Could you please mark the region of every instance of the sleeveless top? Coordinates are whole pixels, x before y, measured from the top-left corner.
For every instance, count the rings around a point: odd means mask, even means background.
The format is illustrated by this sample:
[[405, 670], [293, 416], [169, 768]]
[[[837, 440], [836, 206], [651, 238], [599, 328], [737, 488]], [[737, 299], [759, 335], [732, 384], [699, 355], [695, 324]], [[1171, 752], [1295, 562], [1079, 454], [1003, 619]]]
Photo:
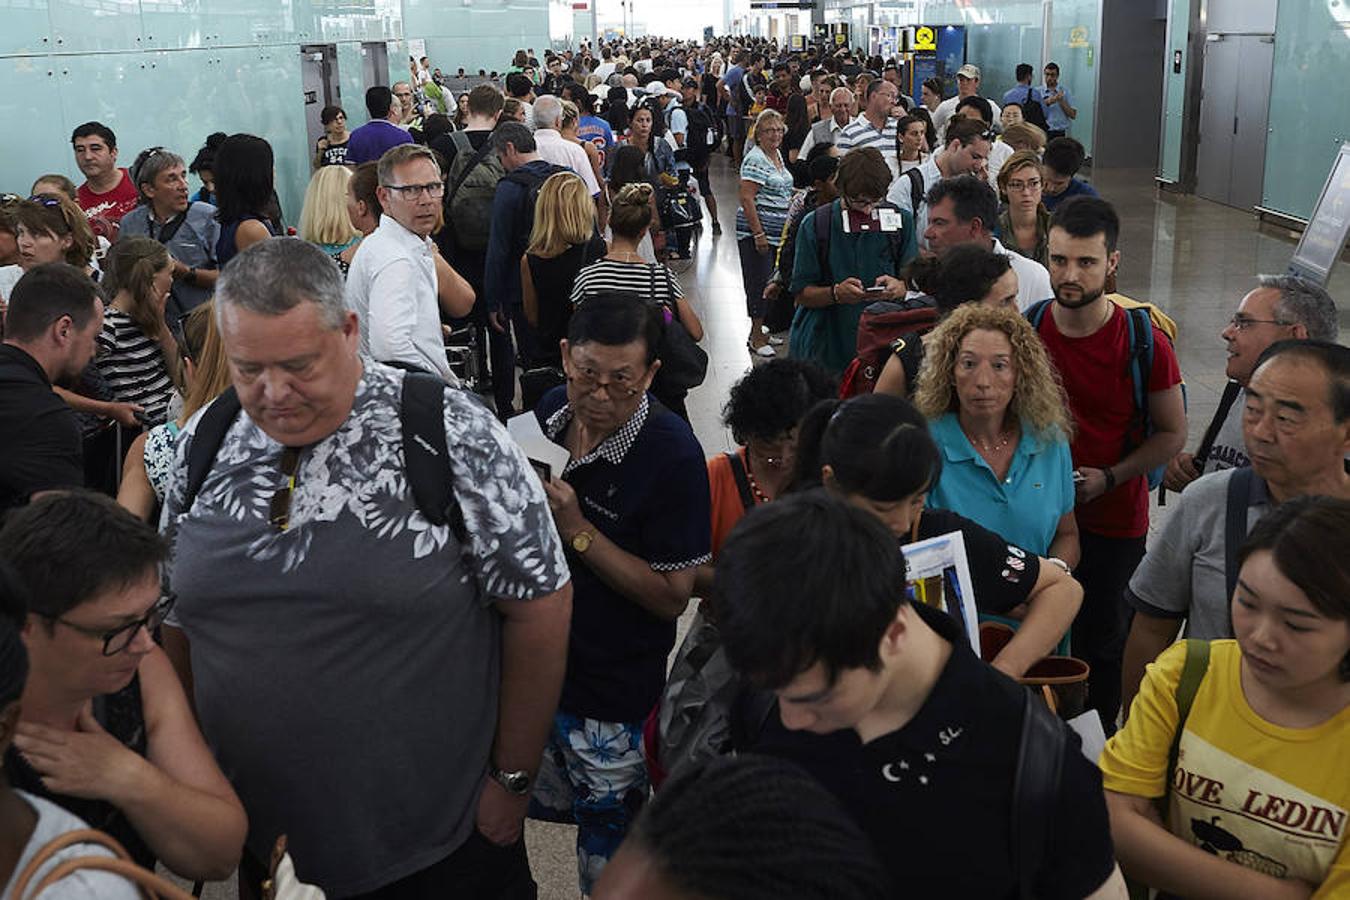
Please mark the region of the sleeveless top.
[[571, 296], [578, 272], [587, 264], [603, 257], [608, 250], [602, 239], [593, 238], [588, 242], [573, 245], [556, 257], [546, 258], [530, 254], [526, 256], [537, 299], [538, 321], [536, 326], [538, 355], [534, 365], [562, 366], [559, 343], [565, 336], [574, 307]]
[[[39, 775], [11, 745], [5, 753], [4, 764], [11, 786], [54, 803], [80, 818], [92, 828], [104, 831], [122, 844], [138, 865], [153, 870], [157, 859], [122, 811], [107, 801], [73, 797], [55, 793], [46, 788]], [[93, 698], [92, 705], [93, 716], [111, 736], [142, 757], [146, 756], [148, 739], [145, 725], [138, 673], [126, 687], [115, 693]]]
[[227, 224], [222, 223], [215, 251], [218, 267], [221, 268], [239, 252], [236, 243], [237, 230], [242, 223], [248, 221], [258, 221], [263, 223], [272, 237], [281, 236], [278, 228], [270, 219], [256, 214], [248, 214], [242, 218]]

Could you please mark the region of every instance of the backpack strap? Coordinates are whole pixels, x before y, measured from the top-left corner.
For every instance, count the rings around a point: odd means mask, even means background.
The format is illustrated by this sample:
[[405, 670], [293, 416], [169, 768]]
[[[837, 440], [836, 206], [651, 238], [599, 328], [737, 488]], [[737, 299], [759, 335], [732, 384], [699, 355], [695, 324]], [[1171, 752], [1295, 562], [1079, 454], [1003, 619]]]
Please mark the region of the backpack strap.
[[1197, 470], [1202, 471], [1209, 457], [1218, 434], [1241, 390], [1241, 386], [1238, 382], [1229, 380], [1226, 385], [1215, 413], [1206, 430], [1199, 446], [1193, 458]]
[[235, 388], [231, 385], [210, 404], [202, 415], [193, 433], [187, 459], [187, 480], [182, 509], [183, 514], [190, 509], [212, 467], [221, 444], [242, 408]]
[[1128, 355], [1127, 370], [1132, 382], [1135, 406], [1139, 419], [1146, 432], [1149, 419], [1148, 400], [1148, 385], [1151, 374], [1154, 352], [1152, 323], [1144, 307], [1126, 309]]
[[406, 476], [417, 507], [430, 522], [437, 525], [449, 525], [454, 536], [467, 551], [467, 534], [461, 510], [454, 492], [453, 473], [449, 463], [444, 422], [444, 392], [447, 384], [439, 377], [422, 372], [407, 372], [403, 381], [400, 414], [403, 438], [402, 443]]
[[1182, 735], [1200, 685], [1203, 681], [1209, 666], [1211, 645], [1208, 641], [1196, 639], [1185, 639], [1186, 658], [1175, 692], [1178, 715], [1176, 727], [1169, 749], [1164, 794], [1155, 801], [1164, 823], [1168, 821], [1168, 800], [1178, 760]]
[[1032, 326], [1035, 330], [1039, 331], [1043, 320], [1050, 306], [1050, 304], [1054, 302], [1052, 298], [1038, 301], [1026, 310], [1025, 315]]
[[1238, 557], [1240, 549], [1247, 536], [1247, 513], [1257, 486], [1256, 473], [1249, 467], [1234, 469], [1227, 486], [1224, 544], [1225, 552], [1225, 579], [1227, 592], [1225, 599], [1230, 602], [1238, 581]]
[[1068, 742], [1066, 728], [1032, 691], [1023, 689], [1024, 713], [1016, 771], [1014, 775], [1011, 832], [1014, 836], [1020, 900], [1035, 900], [1036, 877], [1045, 858], [1049, 831], [1060, 789], [1064, 757]]
[[831, 235], [832, 218], [835, 208], [834, 202], [832, 201], [824, 206], [819, 206], [812, 212], [817, 256], [821, 278], [832, 285], [833, 281], [832, 270], [829, 261], [829, 251]]
[[904, 175], [909, 179], [911, 187], [911, 210], [917, 224], [919, 210], [924, 201], [925, 194], [923, 176], [918, 170], [918, 166], [905, 171]]
[[748, 474], [741, 460], [739, 453], [735, 451], [729, 451], [725, 454], [729, 461], [730, 466], [744, 510], [748, 513], [755, 505], [755, 500], [748, 479]]

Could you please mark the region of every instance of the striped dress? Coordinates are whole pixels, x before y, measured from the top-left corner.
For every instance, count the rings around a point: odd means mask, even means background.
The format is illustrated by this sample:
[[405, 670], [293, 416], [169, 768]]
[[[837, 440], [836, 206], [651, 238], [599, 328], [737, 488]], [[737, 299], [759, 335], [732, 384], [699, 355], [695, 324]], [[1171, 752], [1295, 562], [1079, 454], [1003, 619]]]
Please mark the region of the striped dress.
[[97, 341], [99, 349], [94, 364], [109, 386], [113, 401], [138, 404], [144, 408], [146, 424], [151, 427], [166, 422], [168, 406], [174, 389], [160, 344], [146, 336], [127, 314], [109, 305], [105, 311], [103, 326]]

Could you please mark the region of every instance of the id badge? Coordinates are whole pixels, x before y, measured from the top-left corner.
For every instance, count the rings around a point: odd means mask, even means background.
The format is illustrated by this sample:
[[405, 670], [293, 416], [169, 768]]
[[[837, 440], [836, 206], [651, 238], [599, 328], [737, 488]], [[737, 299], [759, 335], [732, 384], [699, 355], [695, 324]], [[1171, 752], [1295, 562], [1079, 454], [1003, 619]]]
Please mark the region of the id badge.
[[903, 223], [902, 217], [899, 210], [887, 209], [878, 210], [879, 214], [880, 228], [883, 232], [895, 232], [901, 230]]

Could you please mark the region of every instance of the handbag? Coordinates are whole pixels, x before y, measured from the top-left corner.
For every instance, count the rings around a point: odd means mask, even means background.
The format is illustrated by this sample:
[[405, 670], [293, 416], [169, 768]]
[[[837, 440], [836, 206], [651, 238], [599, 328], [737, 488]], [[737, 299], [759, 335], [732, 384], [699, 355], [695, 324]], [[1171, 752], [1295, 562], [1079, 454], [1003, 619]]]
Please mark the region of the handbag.
[[[35, 900], [47, 889], [75, 872], [84, 871], [106, 871], [120, 876], [140, 889], [141, 893], [155, 900], [195, 900], [194, 896], [170, 881], [136, 864], [118, 841], [106, 833], [92, 829], [81, 829], [62, 834], [45, 844], [15, 878], [9, 896], [15, 900]], [[295, 875], [293, 862], [286, 850], [286, 835], [281, 835], [274, 846], [269, 878], [263, 884], [264, 900], [325, 900], [324, 892], [317, 887], [299, 882]], [[63, 850], [75, 844], [96, 844], [108, 850], [113, 856], [83, 856], [65, 860], [56, 865], [28, 891], [37, 873]]]
[[660, 266], [667, 282], [667, 296], [671, 301], [669, 305], [657, 298], [656, 272], [655, 267], [650, 267], [651, 285], [651, 302], [657, 306], [665, 320], [660, 344], [657, 355], [662, 363], [656, 374], [654, 386], [658, 392], [670, 395], [681, 394], [702, 384], [706, 377], [709, 356], [695, 341], [681, 322], [674, 307], [676, 296], [671, 274], [664, 266]]
[[[1088, 680], [1091, 670], [1087, 662], [1071, 656], [1049, 655], [1035, 662], [1017, 681], [1041, 695], [1049, 709], [1066, 722], [1086, 711]], [[980, 655], [985, 662], [991, 662], [1011, 640], [1015, 633], [1011, 627], [1000, 622], [983, 621], [979, 623]]]

